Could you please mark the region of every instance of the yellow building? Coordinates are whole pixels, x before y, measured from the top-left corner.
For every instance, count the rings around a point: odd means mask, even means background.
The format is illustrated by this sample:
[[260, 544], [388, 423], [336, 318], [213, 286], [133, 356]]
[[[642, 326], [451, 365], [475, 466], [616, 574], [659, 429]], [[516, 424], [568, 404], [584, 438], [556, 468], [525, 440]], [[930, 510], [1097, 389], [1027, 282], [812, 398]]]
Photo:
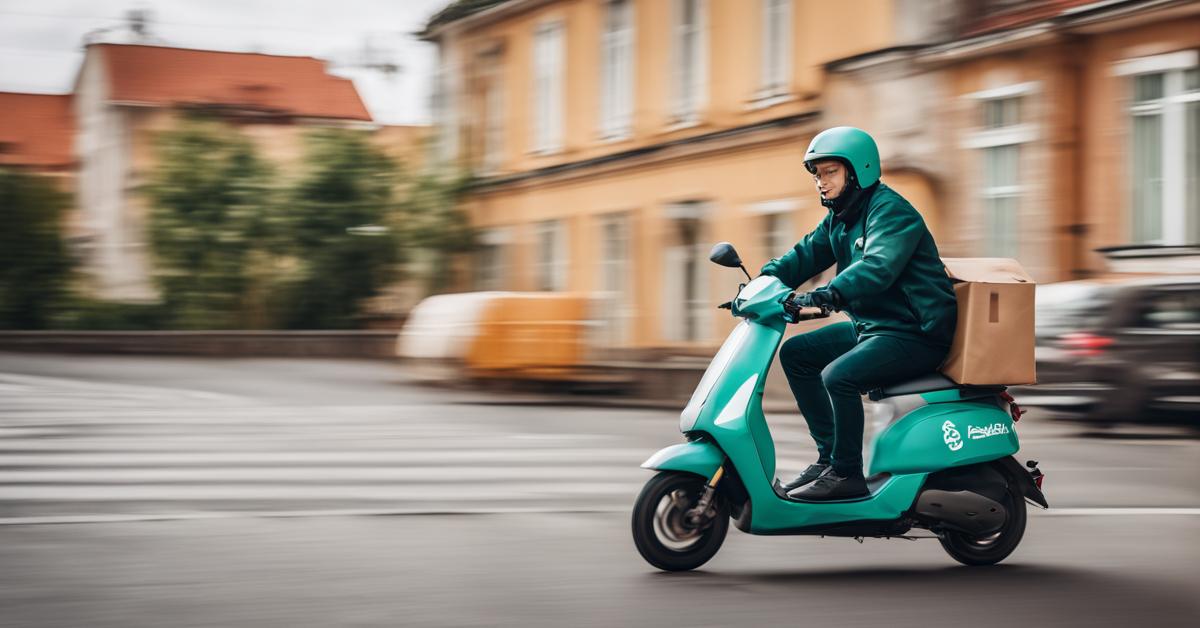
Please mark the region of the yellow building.
[[928, 222], [945, 256], [1016, 256], [1040, 283], [1085, 275], [1102, 267], [1095, 247], [1131, 243], [1177, 243], [1200, 240], [1197, 178], [1197, 48], [1200, 44], [1200, 3], [1168, 0], [846, 0], [833, 4], [812, 0], [459, 0], [432, 18], [423, 36], [439, 45], [435, 103], [438, 160], [467, 168], [479, 178], [467, 204], [483, 240], [464, 288], [577, 291], [604, 295], [604, 343], [628, 347], [701, 348], [717, 342], [731, 322], [712, 308], [734, 292], [740, 273], [709, 264], [706, 253], [715, 241], [733, 241], [752, 271], [811, 229], [824, 214], [801, 157], [812, 134], [843, 123], [867, 129], [880, 141], [883, 180], [910, 199]]
[[1055, 0], [1038, 2], [984, 2], [978, 11], [958, 14], [952, 38], [928, 45], [880, 51], [830, 63], [824, 114], [830, 124], [867, 124], [882, 144], [884, 172], [902, 168], [920, 174], [943, 209], [939, 245], [944, 256], [1016, 256], [1039, 282], [1082, 278], [1106, 268], [1096, 248], [1129, 245], [1200, 244], [1200, 2], [1142, 1]]
[[[722, 336], [729, 323], [713, 307], [736, 290], [740, 272], [713, 266], [706, 257], [714, 241], [733, 241], [753, 271], [769, 257], [780, 254], [824, 215], [801, 159], [808, 142], [820, 128], [819, 112], [824, 62], [891, 45], [895, 36], [891, 2], [844, 0], [835, 8], [838, 15], [854, 15], [859, 27], [847, 32], [826, 3], [788, 0], [562, 0], [553, 2], [513, 0], [506, 2], [457, 2], [432, 19], [424, 36], [440, 45], [435, 111], [440, 130], [438, 156], [464, 165], [482, 177], [467, 203], [484, 245], [470, 268], [475, 289], [568, 290], [605, 295], [606, 342], [620, 346], [707, 346]], [[902, 176], [887, 179], [903, 190]]]

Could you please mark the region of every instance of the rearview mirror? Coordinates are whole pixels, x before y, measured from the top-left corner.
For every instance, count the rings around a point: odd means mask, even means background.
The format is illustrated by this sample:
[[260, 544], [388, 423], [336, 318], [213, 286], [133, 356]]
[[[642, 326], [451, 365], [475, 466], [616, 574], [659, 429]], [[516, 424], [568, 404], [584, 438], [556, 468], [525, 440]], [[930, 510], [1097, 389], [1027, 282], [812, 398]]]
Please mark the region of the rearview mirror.
[[726, 267], [737, 268], [742, 267], [742, 261], [732, 244], [728, 242], [718, 242], [711, 250], [709, 258], [712, 262]]

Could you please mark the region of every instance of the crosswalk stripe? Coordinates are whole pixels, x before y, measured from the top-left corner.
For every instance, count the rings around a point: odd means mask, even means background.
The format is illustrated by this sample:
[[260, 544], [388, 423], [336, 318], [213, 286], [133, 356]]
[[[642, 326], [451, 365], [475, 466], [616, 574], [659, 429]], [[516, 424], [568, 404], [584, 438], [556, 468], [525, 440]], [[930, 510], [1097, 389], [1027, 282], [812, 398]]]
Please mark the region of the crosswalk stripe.
[[114, 485], [96, 486], [56, 485], [42, 486], [0, 485], [0, 501], [61, 502], [84, 502], [141, 501], [164, 502], [199, 501], [378, 501], [401, 502], [425, 500], [443, 502], [511, 501], [555, 497], [612, 496], [628, 496], [631, 502], [642, 482], [588, 482], [562, 483], [530, 482], [492, 483], [479, 486], [472, 484], [413, 484], [397, 486], [366, 486], [359, 484], [330, 485], [248, 484], [172, 485]]
[[644, 471], [635, 466], [624, 469], [617, 469], [604, 466], [574, 465], [555, 468], [519, 466], [383, 467], [335, 467], [315, 468], [302, 466], [261, 467], [167, 468], [6, 471], [0, 474], [2, 485], [39, 484], [68, 484], [103, 485], [119, 483], [136, 483], [149, 484], [225, 482], [236, 483], [275, 482], [288, 483], [332, 483], [336, 482], [395, 483], [428, 482], [432, 483], [461, 482], [467, 483], [536, 480], [550, 482], [583, 481], [620, 476], [635, 478], [643, 475]]

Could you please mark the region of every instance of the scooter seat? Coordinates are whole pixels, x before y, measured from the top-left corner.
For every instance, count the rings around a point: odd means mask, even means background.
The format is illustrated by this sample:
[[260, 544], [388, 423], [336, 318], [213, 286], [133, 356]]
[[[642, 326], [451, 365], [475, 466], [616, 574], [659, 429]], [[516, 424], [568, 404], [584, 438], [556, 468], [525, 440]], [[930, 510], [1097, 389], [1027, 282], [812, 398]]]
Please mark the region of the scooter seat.
[[964, 398], [970, 397], [992, 395], [1003, 391], [1007, 388], [1001, 385], [991, 386], [960, 385], [940, 373], [930, 373], [913, 379], [869, 391], [868, 395], [871, 400], [878, 401], [885, 398], [945, 390], [960, 390]]

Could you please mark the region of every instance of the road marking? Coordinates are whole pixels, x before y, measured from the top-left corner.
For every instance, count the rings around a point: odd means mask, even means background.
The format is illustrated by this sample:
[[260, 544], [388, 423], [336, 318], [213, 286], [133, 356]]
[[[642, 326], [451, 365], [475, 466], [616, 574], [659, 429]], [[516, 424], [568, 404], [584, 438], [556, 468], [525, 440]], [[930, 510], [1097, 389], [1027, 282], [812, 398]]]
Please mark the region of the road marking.
[[135, 502], [140, 501], [171, 502], [192, 501], [239, 502], [260, 500], [268, 502], [289, 501], [377, 501], [399, 502], [424, 500], [466, 503], [483, 500], [512, 501], [526, 499], [629, 495], [631, 500], [641, 486], [641, 482], [520, 482], [384, 485], [344, 484], [317, 484], [301, 485], [259, 482], [255, 483], [135, 485], [0, 485], [0, 504], [11, 506], [18, 502]]
[[534, 507], [459, 508], [410, 508], [289, 510], [267, 511], [213, 512], [162, 513], [154, 514], [68, 515], [54, 516], [0, 517], [0, 526], [31, 525], [83, 524], [170, 521], [253, 518], [298, 518], [376, 516], [433, 516], [466, 515], [553, 514], [584, 514], [628, 512], [631, 508], [624, 506], [586, 506]]
[[[592, 506], [580, 507], [564, 505], [544, 507], [420, 508], [382, 508], [252, 511], [158, 513], [30, 516], [22, 517], [0, 517], [0, 526], [125, 523], [132, 522], [178, 521], [253, 518], [300, 518], [378, 516], [447, 516], [470, 515], [549, 514], [592, 514], [625, 513], [630, 509], [626, 506]], [[1053, 514], [1068, 516], [1141, 515], [1147, 516], [1174, 515], [1200, 516], [1200, 508], [1066, 508], [1040, 512], [1042, 516]]]
[[1039, 516], [1158, 516], [1163, 515], [1180, 516], [1200, 516], [1200, 508], [1178, 507], [1090, 507], [1068, 508], [1052, 508], [1048, 510], [1035, 509], [1031, 510]]

